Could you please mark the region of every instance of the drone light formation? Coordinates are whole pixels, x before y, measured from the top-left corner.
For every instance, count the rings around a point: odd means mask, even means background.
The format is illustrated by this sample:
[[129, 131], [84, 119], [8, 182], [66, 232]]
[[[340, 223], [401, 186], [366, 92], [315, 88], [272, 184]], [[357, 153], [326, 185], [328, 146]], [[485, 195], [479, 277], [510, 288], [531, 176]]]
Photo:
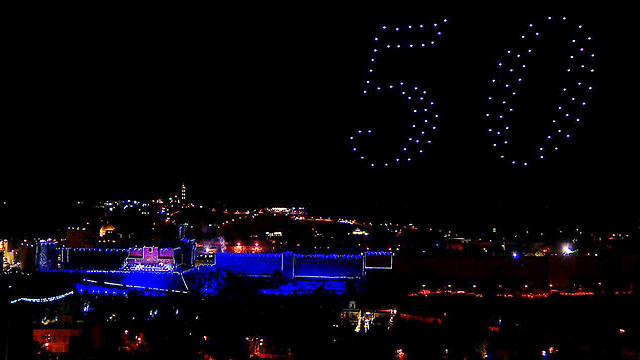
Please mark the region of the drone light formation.
[[531, 158], [519, 159], [509, 155], [509, 123], [514, 120], [516, 114], [518, 91], [526, 86], [525, 75], [527, 63], [536, 53], [532, 44], [542, 41], [544, 36], [553, 36], [552, 30], [542, 32], [533, 24], [529, 24], [525, 33], [521, 35], [522, 43], [516, 48], [506, 50], [504, 56], [496, 61], [496, 74], [490, 79], [491, 95], [485, 99], [490, 109], [484, 116], [491, 124], [486, 133], [491, 139], [492, 148], [499, 154], [500, 159], [515, 167], [528, 168], [535, 161], [543, 161], [549, 159], [549, 155], [557, 152], [573, 139], [573, 131], [580, 122], [587, 110], [594, 91], [593, 78], [596, 70], [594, 65], [596, 56], [590, 49], [593, 37], [585, 33], [582, 25], [569, 22], [566, 17], [557, 17], [549, 16], [543, 27], [568, 27], [571, 31], [571, 40], [569, 44], [570, 54], [565, 58], [566, 62], [567, 83], [559, 91], [559, 102], [556, 116], [548, 120], [550, 124], [549, 131], [540, 144], [535, 147], [536, 150]]
[[[528, 24], [524, 33], [520, 35], [521, 45], [505, 51], [505, 55], [496, 61], [495, 73], [490, 79], [491, 93], [485, 98], [488, 108], [483, 117], [490, 125], [486, 133], [491, 140], [492, 147], [498, 154], [500, 159], [513, 167], [528, 168], [533, 162], [546, 160], [573, 139], [573, 133], [589, 109], [590, 100], [594, 92], [594, 79], [596, 55], [590, 48], [594, 37], [585, 32], [582, 24], [571, 23], [566, 17], [548, 16], [543, 25]], [[359, 139], [374, 136], [374, 128], [357, 129], [355, 135], [348, 138], [350, 151], [370, 168], [387, 168], [412, 164], [414, 159], [425, 158], [427, 146], [433, 144], [431, 139], [437, 128], [436, 122], [439, 118], [434, 100], [428, 96], [428, 91], [417, 83], [410, 84], [403, 80], [386, 82], [376, 81], [381, 53], [392, 53], [402, 50], [433, 48], [443, 35], [442, 26], [449, 23], [447, 17], [433, 23], [414, 25], [380, 26], [380, 34], [373, 35], [373, 45], [370, 63], [365, 72], [365, 87], [363, 92], [365, 96], [391, 95], [401, 97], [412, 110], [413, 121], [401, 149], [395, 156], [381, 159], [367, 157], [358, 145]], [[556, 115], [550, 121], [549, 131], [530, 158], [520, 159], [510, 154], [509, 123], [515, 120], [518, 92], [526, 86], [525, 76], [529, 61], [535, 54], [534, 44], [553, 34], [551, 27], [569, 27], [572, 36], [569, 44], [570, 54], [565, 58], [566, 82], [559, 90], [559, 102]], [[394, 40], [388, 39], [397, 34], [423, 35], [428, 41]]]
[[[357, 159], [366, 163], [369, 168], [383, 168], [396, 167], [411, 164], [415, 159], [424, 157], [427, 152], [426, 147], [433, 142], [427, 138], [437, 130], [436, 122], [439, 118], [435, 104], [435, 100], [428, 96], [428, 90], [417, 83], [410, 84], [402, 80], [385, 83], [376, 80], [376, 73], [380, 64], [380, 57], [383, 52], [392, 53], [401, 50], [411, 50], [433, 48], [443, 35], [442, 26], [448, 23], [449, 19], [443, 18], [438, 21], [428, 24], [412, 24], [393, 26], [381, 25], [380, 30], [382, 34], [373, 36], [373, 46], [370, 66], [366, 71], [365, 88], [362, 94], [369, 96], [388, 95], [402, 97], [406, 105], [411, 107], [413, 119], [401, 149], [395, 156], [387, 158], [377, 159], [366, 157], [358, 146], [358, 139], [365, 137], [370, 137], [374, 135], [373, 129], [360, 129], [356, 130], [355, 136], [349, 136], [350, 151], [355, 154]], [[410, 40], [401, 40], [395, 41], [388, 39], [390, 34], [401, 34], [423, 35], [427, 40], [420, 41]]]

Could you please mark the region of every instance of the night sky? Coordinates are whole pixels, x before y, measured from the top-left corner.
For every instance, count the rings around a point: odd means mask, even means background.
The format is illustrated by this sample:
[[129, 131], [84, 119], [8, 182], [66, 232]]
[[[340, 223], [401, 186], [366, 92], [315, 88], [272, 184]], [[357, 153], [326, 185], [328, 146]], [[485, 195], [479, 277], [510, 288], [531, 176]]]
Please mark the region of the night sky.
[[[371, 56], [372, 38], [382, 24], [427, 24], [442, 16], [413, 8], [389, 18], [352, 13], [334, 16], [308, 9], [299, 18], [277, 10], [253, 15], [217, 12], [210, 17], [156, 16], [66, 16], [18, 20], [7, 34], [10, 41], [5, 50], [6, 112], [0, 145], [3, 157], [0, 197], [23, 209], [3, 223], [13, 223], [16, 217], [33, 216], [34, 222], [47, 218], [51, 208], [82, 199], [155, 198], [178, 190], [182, 180], [188, 184], [188, 198], [248, 205], [288, 203], [305, 205], [337, 215], [377, 215], [445, 225], [481, 227], [496, 223], [529, 226], [543, 222], [559, 225], [587, 225], [618, 228], [637, 227], [639, 211], [637, 116], [638, 62], [635, 53], [638, 33], [633, 16], [604, 11], [596, 15], [574, 15], [594, 37], [594, 52], [598, 54], [595, 96], [569, 147], [528, 169], [510, 168], [493, 152], [484, 115], [496, 60], [516, 44], [529, 23], [541, 23], [545, 15], [447, 15], [450, 21], [439, 46], [386, 59], [383, 77], [420, 83], [435, 98], [440, 116], [436, 138], [427, 159], [399, 169], [370, 169], [351, 154], [348, 139], [357, 128], [372, 128], [388, 136], [369, 147], [372, 155], [401, 147], [402, 130], [410, 123], [410, 112], [397, 97], [363, 97], [365, 74]], [[549, 45], [528, 75], [531, 85], [518, 98], [517, 135], [511, 141], [530, 154], [541, 139], [536, 135], [547, 128], [557, 102], [554, 71], [562, 68], [568, 53]]]

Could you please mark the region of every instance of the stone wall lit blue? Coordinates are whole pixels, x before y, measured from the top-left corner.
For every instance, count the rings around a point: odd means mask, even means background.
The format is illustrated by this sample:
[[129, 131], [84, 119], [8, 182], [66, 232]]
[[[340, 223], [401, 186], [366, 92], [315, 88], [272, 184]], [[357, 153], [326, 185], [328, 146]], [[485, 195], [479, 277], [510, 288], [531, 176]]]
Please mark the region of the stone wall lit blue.
[[359, 278], [363, 276], [363, 256], [358, 254], [339, 255], [335, 254], [314, 254], [312, 255], [296, 255], [294, 265], [294, 277], [307, 278]]
[[280, 253], [250, 254], [218, 253], [216, 257], [215, 267], [222, 268], [230, 273], [237, 274], [258, 276], [259, 275], [273, 275], [279, 272], [284, 274], [284, 260], [285, 254]]

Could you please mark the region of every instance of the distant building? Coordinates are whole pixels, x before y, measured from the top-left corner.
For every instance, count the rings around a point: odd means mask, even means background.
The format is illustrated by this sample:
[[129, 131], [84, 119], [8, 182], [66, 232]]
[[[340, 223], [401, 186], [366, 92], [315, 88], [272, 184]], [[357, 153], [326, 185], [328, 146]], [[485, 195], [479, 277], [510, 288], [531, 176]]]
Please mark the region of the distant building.
[[8, 240], [4, 239], [6, 240], [0, 240], [0, 258], [2, 262], [1, 266], [0, 268], [4, 268], [5, 266], [9, 266], [14, 265], [16, 260], [15, 255], [16, 255], [14, 251], [9, 249], [9, 244]]
[[447, 237], [445, 240], [445, 247], [447, 250], [462, 251], [468, 249], [471, 242], [471, 239], [461, 238], [451, 237]]
[[120, 245], [122, 237], [120, 233], [118, 233], [113, 225], [106, 224], [100, 228], [99, 233], [99, 237], [97, 241], [97, 246], [108, 247], [112, 247]]
[[[69, 314], [61, 314], [58, 321], [44, 328], [39, 328], [33, 329], [33, 340], [41, 345], [41, 347], [52, 353], [68, 353], [73, 349], [69, 349], [73, 342], [71, 341], [72, 337], [78, 338], [75, 344], [79, 343], [79, 338], [84, 335], [89, 336], [93, 341], [93, 347], [98, 350], [101, 346], [102, 341], [102, 332], [100, 327], [86, 328], [82, 329], [78, 327], [79, 324], [75, 322], [73, 316]], [[86, 342], [86, 338], [82, 339]]]
[[95, 234], [84, 227], [68, 227], [66, 233], [66, 246], [76, 248], [89, 248], [94, 247], [95, 243]]
[[34, 341], [38, 342], [45, 349], [53, 353], [68, 353], [69, 351], [70, 338], [73, 336], [79, 337], [82, 333], [82, 329], [33, 329], [33, 335]]
[[107, 225], [102, 226], [99, 231], [99, 236], [102, 238], [110, 234], [116, 233], [115, 232], [115, 227], [107, 224]]
[[165, 271], [173, 271], [175, 265], [176, 265], [174, 249], [168, 248], [164, 248], [160, 249], [156, 247], [143, 247], [141, 248], [130, 248], [128, 257], [126, 259], [124, 269], [129, 270]]
[[36, 248], [35, 259], [37, 268], [40, 270], [58, 269], [60, 264], [60, 260], [58, 256], [59, 252], [55, 244], [54, 243], [43, 243], [39, 243]]

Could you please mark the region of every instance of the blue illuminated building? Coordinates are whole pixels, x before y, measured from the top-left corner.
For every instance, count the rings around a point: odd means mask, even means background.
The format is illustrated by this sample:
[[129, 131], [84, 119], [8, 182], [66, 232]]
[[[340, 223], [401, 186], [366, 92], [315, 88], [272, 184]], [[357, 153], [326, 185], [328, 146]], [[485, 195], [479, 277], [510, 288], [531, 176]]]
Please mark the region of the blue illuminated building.
[[[388, 251], [369, 251], [358, 253], [331, 254], [325, 253], [295, 253], [290, 251], [275, 253], [216, 253], [213, 264], [195, 267], [191, 265], [189, 260], [195, 260], [194, 242], [186, 240], [179, 248], [171, 249], [143, 248], [117, 249], [96, 249], [58, 248], [48, 245], [41, 246], [38, 253], [38, 264], [40, 272], [79, 275], [83, 276], [82, 282], [76, 282], [75, 286], [78, 293], [115, 296], [128, 296], [132, 291], [149, 296], [165, 296], [169, 294], [183, 294], [195, 292], [205, 295], [214, 295], [223, 285], [226, 274], [239, 276], [273, 278], [280, 277], [289, 282], [281, 288], [264, 290], [262, 294], [304, 294], [311, 293], [319, 289], [329, 293], [344, 294], [346, 290], [346, 281], [364, 279], [369, 271], [391, 270], [393, 266], [393, 254]], [[78, 259], [98, 262], [92, 264]], [[183, 266], [175, 266], [177, 260]]]

